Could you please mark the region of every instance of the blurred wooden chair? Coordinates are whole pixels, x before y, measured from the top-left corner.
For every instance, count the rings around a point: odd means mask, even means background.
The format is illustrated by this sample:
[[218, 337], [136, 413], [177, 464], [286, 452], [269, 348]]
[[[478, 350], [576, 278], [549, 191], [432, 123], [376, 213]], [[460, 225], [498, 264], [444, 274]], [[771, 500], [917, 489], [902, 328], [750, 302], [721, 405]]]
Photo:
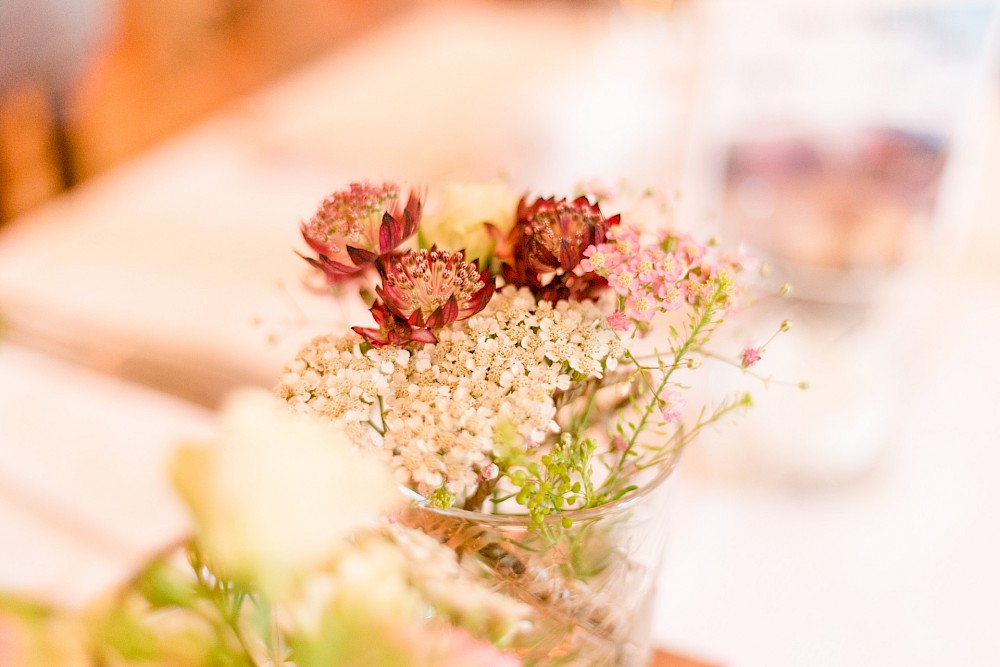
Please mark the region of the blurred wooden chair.
[[[73, 149], [67, 128], [67, 94], [84, 68], [89, 56], [107, 32], [114, 18], [115, 9], [109, 0], [4, 0], [0, 5], [0, 101], [21, 86], [37, 86], [43, 91], [51, 120], [52, 144], [60, 185], [65, 189], [75, 184], [77, 177]], [[0, 200], [0, 220], [5, 211]], [[6, 178], [0, 172], [0, 186]], [[5, 191], [0, 187], [1, 198]]]

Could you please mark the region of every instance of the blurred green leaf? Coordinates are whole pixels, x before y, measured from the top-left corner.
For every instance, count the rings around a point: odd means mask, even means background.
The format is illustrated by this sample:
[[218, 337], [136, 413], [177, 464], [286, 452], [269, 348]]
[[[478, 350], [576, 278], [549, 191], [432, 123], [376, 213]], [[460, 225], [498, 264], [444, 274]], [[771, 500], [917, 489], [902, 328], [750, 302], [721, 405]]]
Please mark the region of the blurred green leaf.
[[193, 584], [185, 574], [179, 571], [164, 561], [157, 561], [137, 580], [137, 588], [141, 595], [155, 608], [175, 606], [188, 607], [196, 596], [196, 590]]

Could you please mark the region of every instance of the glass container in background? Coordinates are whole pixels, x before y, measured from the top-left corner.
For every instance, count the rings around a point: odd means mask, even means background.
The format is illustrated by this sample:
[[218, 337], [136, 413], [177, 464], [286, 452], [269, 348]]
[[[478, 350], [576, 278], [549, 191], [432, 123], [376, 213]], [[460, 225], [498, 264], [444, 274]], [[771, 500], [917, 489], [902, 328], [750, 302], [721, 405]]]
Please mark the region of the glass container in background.
[[717, 210], [722, 236], [743, 241], [772, 267], [774, 284], [790, 283], [792, 296], [755, 305], [761, 323], [791, 319], [795, 329], [772, 343], [761, 362], [761, 373], [783, 380], [808, 380], [810, 390], [791, 397], [777, 387], [755, 393], [759, 405], [731, 435], [740, 442], [718, 458], [744, 476], [806, 485], [854, 479], [874, 467], [892, 440], [893, 425], [917, 376], [902, 377], [907, 356], [920, 354], [921, 329], [932, 325], [930, 313], [920, 310], [921, 290], [932, 289], [921, 267], [954, 251], [962, 234], [964, 204], [974, 196], [979, 113], [985, 106], [984, 85], [990, 83], [997, 10], [995, 2], [890, 1], [830, 3], [777, 0], [755, 3], [715, 0], [706, 3], [707, 40], [698, 115], [698, 148], [689, 154], [688, 207]]

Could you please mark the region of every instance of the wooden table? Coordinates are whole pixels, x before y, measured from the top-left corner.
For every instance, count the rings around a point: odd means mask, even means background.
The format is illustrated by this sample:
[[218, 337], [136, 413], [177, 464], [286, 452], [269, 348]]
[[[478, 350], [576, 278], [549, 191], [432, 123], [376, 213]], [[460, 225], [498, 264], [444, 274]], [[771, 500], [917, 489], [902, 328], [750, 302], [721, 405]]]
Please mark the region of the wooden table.
[[659, 650], [654, 653], [653, 661], [649, 667], [719, 667], [709, 663], [703, 662], [679, 655], [661, 650]]

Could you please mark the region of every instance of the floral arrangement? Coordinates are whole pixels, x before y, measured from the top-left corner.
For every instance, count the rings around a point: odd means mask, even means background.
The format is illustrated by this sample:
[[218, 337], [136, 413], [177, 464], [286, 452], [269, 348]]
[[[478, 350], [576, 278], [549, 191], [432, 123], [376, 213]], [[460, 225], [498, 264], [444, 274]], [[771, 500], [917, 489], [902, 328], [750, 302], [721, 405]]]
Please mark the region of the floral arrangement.
[[722, 356], [708, 349], [713, 333], [747, 298], [740, 278], [754, 263], [675, 229], [670, 204], [653, 193], [629, 196], [592, 188], [573, 198], [524, 197], [501, 185], [448, 186], [436, 206], [426, 205], [424, 193], [389, 183], [355, 183], [325, 199], [300, 231], [313, 254], [302, 256], [332, 292], [354, 289], [369, 305], [372, 321], [314, 339], [289, 364], [273, 393], [238, 393], [224, 409], [220, 438], [179, 448], [171, 467], [176, 485], [192, 514], [194, 532], [153, 557], [134, 577], [79, 614], [0, 595], [0, 665], [75, 665], [391, 666], [644, 665], [648, 657], [648, 617], [661, 545], [655, 538], [658, 510], [638, 503], [668, 474], [681, 450], [704, 428], [751, 402], [742, 392], [700, 406], [693, 387], [703, 360], [722, 361], [750, 373], [770, 341]]
[[[370, 298], [373, 324], [317, 338], [304, 348], [281, 379], [277, 394], [298, 410], [340, 423], [358, 447], [379, 452], [392, 466], [397, 479], [438, 508], [530, 514], [539, 524], [544, 516], [603, 505], [635, 490], [645, 473], [666, 466], [700, 429], [750, 402], [749, 395], [732, 396], [704, 409], [692, 424], [681, 419], [693, 371], [700, 365], [712, 334], [745, 296], [737, 277], [753, 263], [745, 257], [697, 241], [669, 224], [670, 207], [650, 192], [634, 198], [623, 213], [605, 215], [616, 203], [607, 192], [570, 199], [520, 197], [501, 185], [450, 186], [436, 211], [425, 217], [423, 194], [388, 183], [355, 183], [325, 199], [314, 216], [302, 225], [303, 238], [317, 256], [304, 258], [334, 286], [354, 285]], [[745, 369], [759, 360], [762, 347], [747, 347], [732, 359]], [[657, 346], [640, 353], [637, 338], [655, 340]], [[661, 225], [650, 230], [650, 217]]]

